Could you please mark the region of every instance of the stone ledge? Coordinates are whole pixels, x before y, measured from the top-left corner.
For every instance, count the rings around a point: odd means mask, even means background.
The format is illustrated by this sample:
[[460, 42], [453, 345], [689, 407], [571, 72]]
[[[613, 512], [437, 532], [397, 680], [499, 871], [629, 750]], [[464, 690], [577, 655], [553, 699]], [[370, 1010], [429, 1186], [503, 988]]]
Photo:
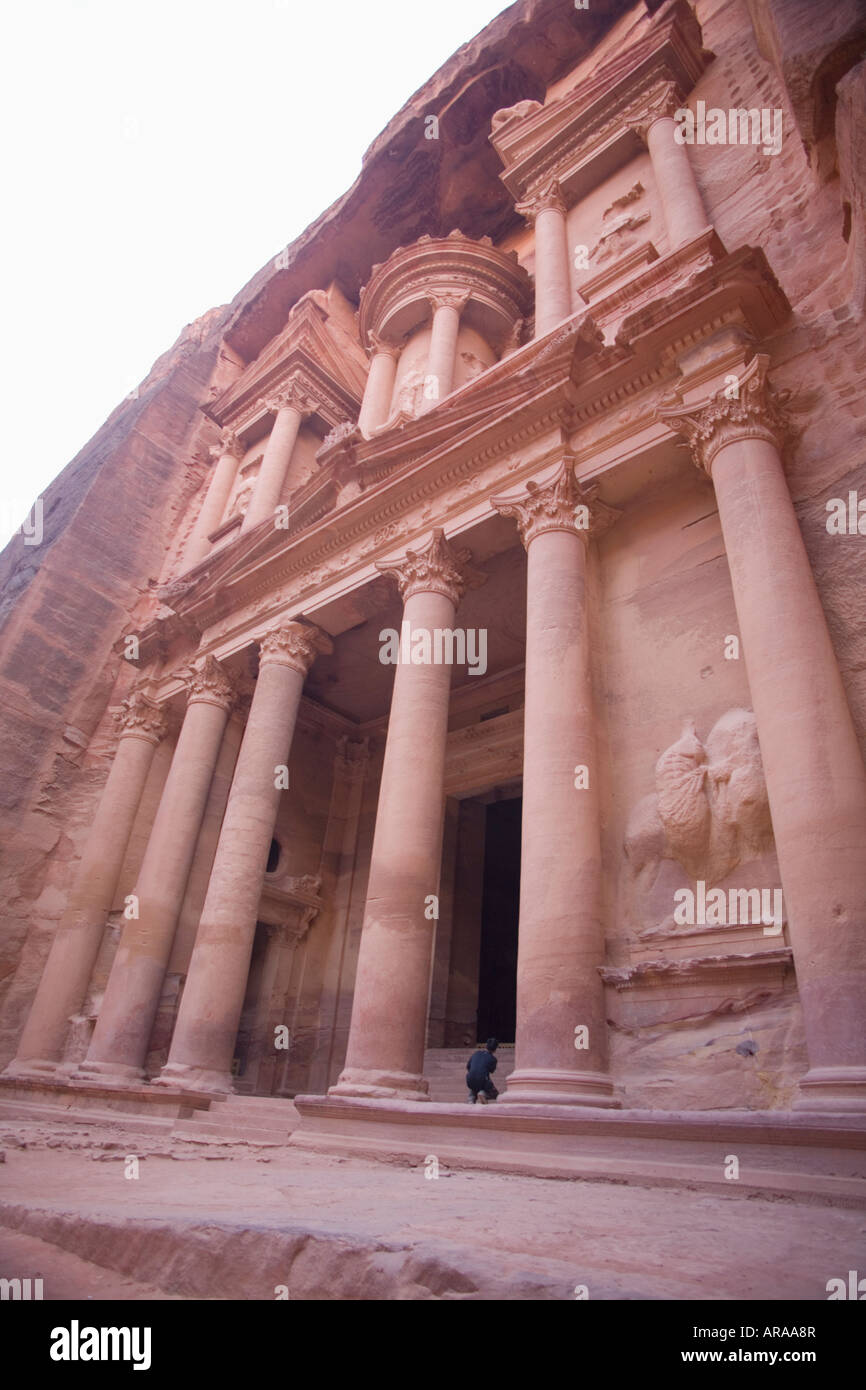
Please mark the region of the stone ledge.
[[68, 1081], [23, 1077], [0, 1077], [0, 1099], [16, 1100], [79, 1110], [96, 1108], [101, 1111], [158, 1115], [188, 1119], [197, 1110], [208, 1110], [214, 1097], [208, 1094], [135, 1085], [124, 1086], [79, 1080]]
[[[387, 1161], [423, 1160], [431, 1151], [444, 1164], [534, 1176], [743, 1191], [866, 1206], [866, 1127], [858, 1116], [827, 1116], [825, 1120], [805, 1114], [733, 1111], [724, 1113], [612, 1111], [552, 1106], [473, 1107], [432, 1102], [420, 1108], [407, 1102], [305, 1096], [294, 1099], [301, 1121], [288, 1144], [315, 1151], [371, 1157]], [[740, 1160], [740, 1178], [734, 1181], [724, 1178], [725, 1163], [733, 1152]]]

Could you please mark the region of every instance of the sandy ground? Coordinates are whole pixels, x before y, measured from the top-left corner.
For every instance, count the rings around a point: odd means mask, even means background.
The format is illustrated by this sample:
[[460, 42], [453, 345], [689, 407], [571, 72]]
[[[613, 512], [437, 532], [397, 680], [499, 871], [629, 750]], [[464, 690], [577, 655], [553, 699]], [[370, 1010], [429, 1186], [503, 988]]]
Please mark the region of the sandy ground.
[[[0, 1205], [0, 1276], [43, 1276], [46, 1298], [143, 1299], [157, 1297], [272, 1299], [281, 1285], [292, 1298], [458, 1298], [573, 1299], [579, 1285], [599, 1299], [826, 1299], [826, 1280], [866, 1265], [866, 1211], [797, 1201], [582, 1181], [561, 1181], [441, 1169], [438, 1178], [426, 1178], [424, 1167], [313, 1155], [292, 1149], [200, 1144], [114, 1126], [0, 1121]], [[130, 1155], [138, 1159], [138, 1177], [128, 1177]]]

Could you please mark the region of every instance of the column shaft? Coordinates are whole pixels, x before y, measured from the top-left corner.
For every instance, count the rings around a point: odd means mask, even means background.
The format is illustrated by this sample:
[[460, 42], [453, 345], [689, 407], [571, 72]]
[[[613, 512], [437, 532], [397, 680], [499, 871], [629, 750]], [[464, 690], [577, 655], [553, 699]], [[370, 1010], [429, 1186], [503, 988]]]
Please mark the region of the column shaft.
[[708, 221], [701, 194], [696, 181], [687, 146], [675, 140], [676, 123], [671, 116], [666, 115], [651, 121], [646, 136], [654, 176], [662, 205], [671, 251], [691, 240], [707, 227]]
[[126, 921], [88, 1053], [79, 1071], [128, 1079], [141, 1078], [178, 919], [230, 707], [230, 697], [217, 702], [193, 697], [190, 701], [135, 888], [139, 916]]
[[[436, 305], [433, 316], [425, 385], [425, 393], [422, 403], [422, 413], [431, 409], [452, 390], [460, 319], [460, 311], [456, 304], [441, 302]], [[436, 382], [436, 394], [428, 396], [426, 387], [431, 380]]]
[[185, 568], [191, 568], [210, 552], [209, 536], [221, 522], [227, 500], [235, 479], [242, 447], [232, 440], [229, 445], [222, 446], [197, 520], [186, 549]]
[[[451, 672], [449, 664], [399, 665], [396, 669], [374, 839], [346, 1065], [336, 1092], [340, 1094], [400, 1094], [405, 1098], [426, 1098], [426, 1083], [422, 1079], [432, 948], [435, 921], [429, 913], [429, 896], [438, 894], [443, 825], [445, 752]], [[414, 630], [454, 627], [455, 604], [443, 594], [426, 592], [409, 596], [403, 614]]]
[[242, 531], [247, 531], [269, 517], [273, 521], [275, 509], [280, 500], [289, 464], [302, 420], [302, 411], [294, 405], [286, 404], [278, 409], [271, 434], [268, 440], [248, 508], [242, 524]]
[[[509, 1079], [506, 1098], [586, 1103], [609, 1098], [604, 990], [597, 968], [604, 962], [604, 936], [601, 915], [601, 855], [586, 602], [585, 543], [575, 532], [547, 531], [537, 536], [528, 547], [526, 681], [520, 908], [517, 980], [516, 1070]], [[588, 1029], [588, 1048], [575, 1051], [576, 1028]], [[575, 788], [576, 768], [589, 768], [589, 786]]]
[[542, 337], [571, 314], [571, 297], [566, 219], [564, 210], [558, 206], [545, 206], [537, 214], [535, 220], [535, 338]]
[[389, 414], [397, 368], [396, 354], [392, 351], [376, 350], [371, 359], [359, 419], [359, 428], [366, 438], [378, 427], [386, 422]]
[[410, 634], [408, 651], [403, 643], [395, 675], [345, 1068], [331, 1094], [427, 1099], [427, 1084], [422, 1076], [435, 925], [434, 904], [438, 898], [443, 832], [445, 753], [452, 665], [431, 655], [435, 631], [453, 628], [455, 609], [464, 588], [484, 581], [468, 564], [469, 551], [451, 549], [439, 528], [424, 551], [407, 551], [405, 559], [377, 567], [396, 578], [404, 598], [404, 620], [411, 634], [427, 633], [428, 654], [419, 654]]
[[712, 470], [760, 743], [811, 1064], [798, 1107], [866, 1110], [866, 773], [825, 618], [775, 444], [758, 438], [729, 443], [718, 450]]
[[604, 988], [598, 971], [606, 956], [601, 907], [601, 864], [598, 783], [590, 664], [585, 559], [592, 519], [593, 530], [616, 515], [577, 485], [568, 455], [554, 477], [544, 485], [530, 484], [522, 500], [492, 499], [500, 513], [516, 517], [527, 549], [527, 619], [521, 877], [517, 977], [516, 1070], [509, 1076], [504, 1101], [616, 1106], [607, 1070], [608, 1056]]
[[[155, 707], [135, 696], [125, 703], [129, 723], [121, 736], [74, 881], [69, 904], [58, 927], [10, 1072], [29, 1069], [51, 1068], [62, 1059], [70, 1016], [81, 1011], [103, 936], [107, 915], [111, 910], [126, 850], [156, 747], [165, 726]], [[146, 722], [135, 724], [136, 713]]]

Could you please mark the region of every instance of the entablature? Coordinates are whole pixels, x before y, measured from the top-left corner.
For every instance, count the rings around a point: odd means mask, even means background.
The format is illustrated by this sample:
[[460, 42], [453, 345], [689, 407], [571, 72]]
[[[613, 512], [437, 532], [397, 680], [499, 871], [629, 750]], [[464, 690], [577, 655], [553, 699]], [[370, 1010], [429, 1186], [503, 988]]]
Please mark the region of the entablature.
[[[741, 360], [746, 346], [764, 340], [789, 316], [790, 308], [761, 251], [746, 247], [730, 255], [710, 230], [689, 245], [652, 264], [630, 284], [631, 302], [639, 304], [622, 322], [613, 342], [605, 342], [590, 314], [573, 316], [556, 333], [516, 351], [431, 413], [379, 439], [361, 440], [348, 432], [300, 501], [303, 510], [288, 531], [254, 532], [197, 570], [193, 578], [163, 590], [163, 600], [195, 621], [209, 642], [239, 642], [255, 623], [303, 605], [305, 613], [370, 584], [376, 560], [433, 526], [447, 524], [450, 535], [491, 512], [490, 495], [528, 479], [566, 447], [577, 452], [579, 477], [599, 479], [614, 473], [636, 453], [670, 449], [671, 430], [655, 416], [661, 393], [680, 379], [679, 357], [690, 356], [690, 371], [707, 381], [733, 361], [728, 345], [697, 363], [701, 343], [733, 333]], [[354, 496], [334, 509], [340, 494], [339, 460], [357, 481]]]

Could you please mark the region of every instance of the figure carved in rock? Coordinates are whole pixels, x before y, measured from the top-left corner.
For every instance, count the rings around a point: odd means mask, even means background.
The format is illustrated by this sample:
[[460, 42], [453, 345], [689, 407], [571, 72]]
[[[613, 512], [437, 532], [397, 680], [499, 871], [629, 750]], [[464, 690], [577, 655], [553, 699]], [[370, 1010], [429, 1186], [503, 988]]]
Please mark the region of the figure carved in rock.
[[398, 391], [395, 409], [391, 418], [401, 414], [411, 417], [415, 417], [419, 411], [423, 397], [425, 381], [425, 372], [420, 368], [414, 368], [406, 373]]
[[229, 514], [229, 519], [239, 515], [244, 516], [248, 508], [253, 491], [252, 484], [247, 484], [239, 490], [232, 504]]
[[708, 888], [722, 881], [738, 864], [750, 862], [773, 847], [772, 827], [755, 717], [750, 710], [735, 708], [720, 716], [703, 743], [692, 719], [686, 720], [680, 738], [660, 755], [655, 768], [656, 792], [642, 799], [633, 810], [627, 826], [624, 845], [631, 877], [639, 889], [651, 890], [664, 860], [678, 861], [690, 880], [702, 879]]

